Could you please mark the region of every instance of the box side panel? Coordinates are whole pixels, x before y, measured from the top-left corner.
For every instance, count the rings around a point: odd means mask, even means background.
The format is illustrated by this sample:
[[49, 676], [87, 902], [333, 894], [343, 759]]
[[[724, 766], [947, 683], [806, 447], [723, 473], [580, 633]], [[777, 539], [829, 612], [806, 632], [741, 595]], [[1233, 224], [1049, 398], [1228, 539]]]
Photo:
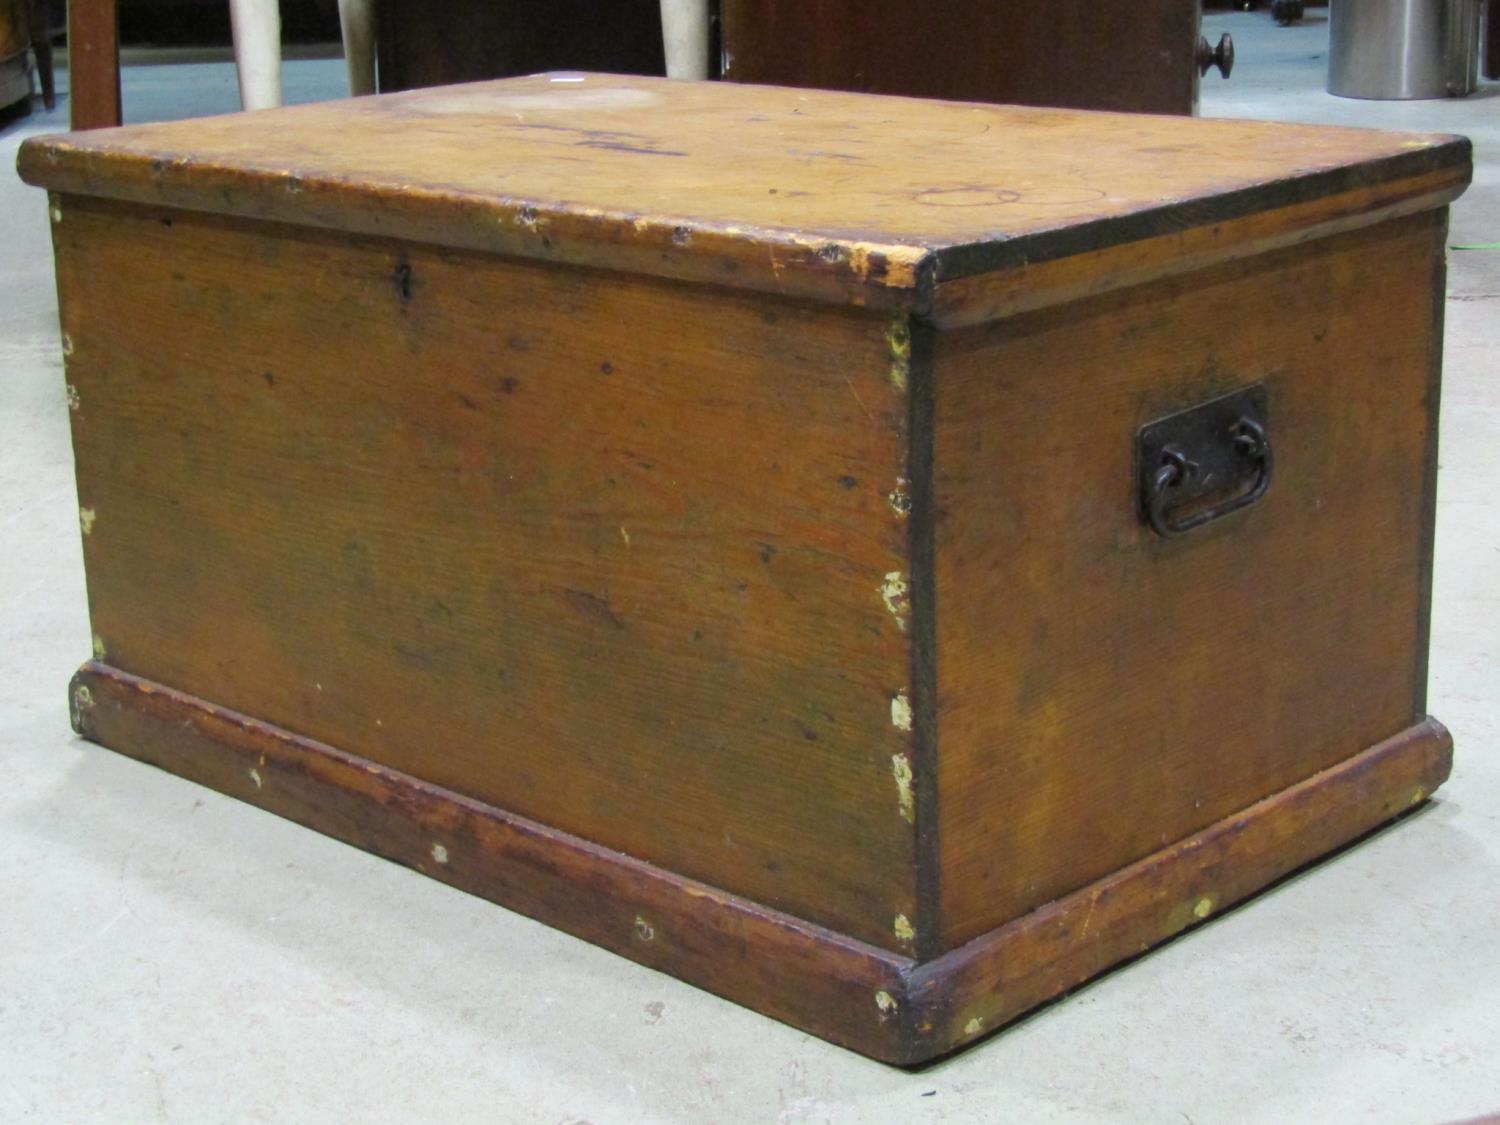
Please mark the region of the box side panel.
[[[1226, 266], [939, 337], [935, 370], [940, 838], [944, 944], [956, 945], [1098, 878], [1395, 734], [1420, 718], [1427, 523], [1430, 378], [1435, 351], [1434, 286], [1440, 285], [1442, 213], [1433, 212]], [[1275, 477], [1260, 502], [1175, 538], [1157, 536], [1141, 518], [1136, 485], [1136, 432], [1145, 424], [1256, 383], [1266, 387]]]
[[911, 737], [892, 717], [910, 672], [905, 604], [892, 590], [906, 569], [907, 523], [891, 497], [905, 473], [907, 411], [883, 317], [418, 246], [64, 198], [56, 231], [91, 608], [101, 661], [887, 948], [905, 948], [895, 916], [913, 917], [913, 830], [892, 765]]

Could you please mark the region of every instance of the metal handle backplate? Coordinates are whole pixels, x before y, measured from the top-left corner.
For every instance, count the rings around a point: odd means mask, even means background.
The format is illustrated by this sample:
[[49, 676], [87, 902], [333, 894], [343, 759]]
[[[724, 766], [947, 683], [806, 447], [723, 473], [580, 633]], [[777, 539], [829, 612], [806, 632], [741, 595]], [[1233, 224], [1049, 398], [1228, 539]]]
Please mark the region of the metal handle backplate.
[[1269, 488], [1274, 470], [1265, 386], [1256, 385], [1142, 426], [1137, 436], [1137, 480], [1142, 518], [1162, 537], [1175, 537], [1257, 502]]

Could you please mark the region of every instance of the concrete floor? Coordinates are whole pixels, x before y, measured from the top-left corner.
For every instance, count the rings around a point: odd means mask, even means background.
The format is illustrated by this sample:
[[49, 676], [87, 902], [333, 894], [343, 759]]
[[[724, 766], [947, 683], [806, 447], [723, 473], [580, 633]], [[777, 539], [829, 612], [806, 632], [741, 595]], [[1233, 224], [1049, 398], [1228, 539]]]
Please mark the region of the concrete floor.
[[[1500, 251], [1454, 251], [1451, 263], [1430, 707], [1455, 731], [1459, 764], [1437, 801], [1404, 822], [940, 1066], [912, 1075], [869, 1062], [524, 919], [168, 775], [72, 739], [63, 687], [90, 648], [43, 197], [4, 175], [0, 193], [0, 723], [0, 1121], [785, 1122], [1446, 1122], [1500, 1109], [1500, 675], [1495, 639], [1500, 617], [1500, 392], [1492, 378], [1500, 335]], [[1467, 132], [1476, 140], [1477, 184], [1452, 212], [1454, 243], [1500, 241], [1500, 87], [1458, 103], [1344, 102], [1321, 93], [1327, 24], [1278, 30], [1263, 13], [1211, 16], [1207, 31], [1233, 30], [1240, 56], [1232, 82], [1205, 82], [1204, 113]], [[132, 121], [234, 109], [229, 67], [127, 69], [124, 104]], [[337, 63], [290, 64], [289, 90], [300, 101], [341, 93]], [[63, 126], [61, 110], [0, 132], [0, 159], [9, 167], [23, 134]]]

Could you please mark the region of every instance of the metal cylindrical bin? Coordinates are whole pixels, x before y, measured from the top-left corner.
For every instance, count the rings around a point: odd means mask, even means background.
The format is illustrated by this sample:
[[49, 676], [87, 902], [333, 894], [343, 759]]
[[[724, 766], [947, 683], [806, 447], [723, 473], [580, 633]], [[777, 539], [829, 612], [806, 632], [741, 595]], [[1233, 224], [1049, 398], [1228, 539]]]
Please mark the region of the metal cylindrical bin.
[[1480, 0], [1331, 0], [1328, 92], [1339, 96], [1372, 99], [1417, 99], [1467, 95], [1477, 87]]

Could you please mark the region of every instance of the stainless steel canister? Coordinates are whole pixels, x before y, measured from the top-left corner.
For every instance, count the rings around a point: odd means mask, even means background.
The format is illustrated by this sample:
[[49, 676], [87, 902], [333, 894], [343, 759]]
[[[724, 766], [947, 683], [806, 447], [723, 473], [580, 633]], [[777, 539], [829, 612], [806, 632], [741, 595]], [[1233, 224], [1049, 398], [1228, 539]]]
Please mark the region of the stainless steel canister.
[[1331, 0], [1328, 92], [1338, 96], [1373, 99], [1416, 99], [1466, 95], [1476, 89], [1478, 74], [1480, 0]]

